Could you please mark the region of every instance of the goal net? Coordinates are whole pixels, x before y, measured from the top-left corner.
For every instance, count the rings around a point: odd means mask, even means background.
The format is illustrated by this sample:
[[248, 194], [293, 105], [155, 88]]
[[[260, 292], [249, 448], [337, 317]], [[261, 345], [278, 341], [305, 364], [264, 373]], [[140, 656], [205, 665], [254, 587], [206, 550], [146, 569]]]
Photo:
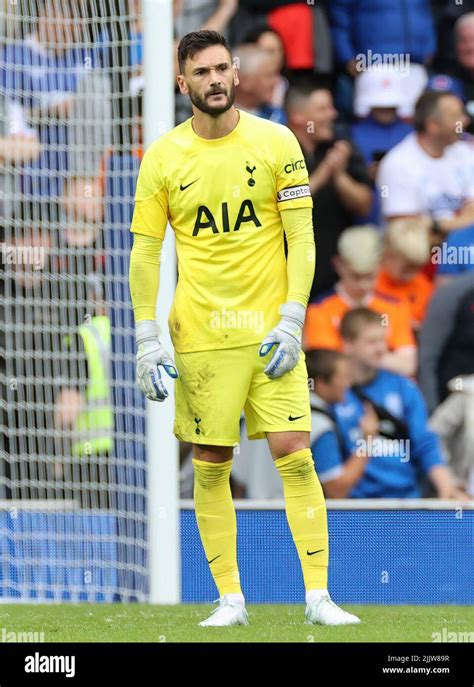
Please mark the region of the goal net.
[[128, 288], [129, 231], [135, 182], [142, 153], [142, 32], [139, 0], [0, 0], [1, 59], [0, 102], [0, 271], [0, 601], [65, 600], [109, 601], [145, 600], [147, 595], [145, 404], [135, 384], [133, 319]]

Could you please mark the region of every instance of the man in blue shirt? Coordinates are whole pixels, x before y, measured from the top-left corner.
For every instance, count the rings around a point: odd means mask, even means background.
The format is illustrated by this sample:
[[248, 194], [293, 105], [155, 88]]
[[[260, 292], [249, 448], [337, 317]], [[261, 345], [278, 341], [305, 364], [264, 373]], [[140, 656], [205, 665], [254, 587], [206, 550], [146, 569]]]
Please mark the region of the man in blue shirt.
[[[312, 429], [310, 438], [313, 457], [326, 496], [330, 498], [345, 498], [352, 487], [363, 476], [369, 457], [365, 451], [359, 451], [348, 456], [344, 438], [339, 428], [333, 404], [343, 402], [350, 387], [351, 378], [350, 361], [343, 353], [329, 349], [315, 349], [306, 353], [306, 361], [310, 383], [310, 394]], [[366, 411], [358, 424], [362, 434], [365, 438], [378, 432], [378, 418], [370, 405], [366, 404]]]
[[1, 51], [0, 86], [10, 98], [24, 106], [32, 124], [39, 134], [42, 154], [33, 162], [23, 167], [22, 174], [22, 192], [25, 199], [36, 202], [44, 201], [41, 216], [43, 220], [58, 221], [59, 202], [63, 202], [68, 214], [68, 222], [71, 226], [76, 221], [87, 221], [93, 224], [100, 222], [102, 214], [101, 202], [100, 171], [101, 160], [111, 141], [111, 116], [108, 78], [95, 68], [96, 60], [92, 50], [87, 48], [86, 17], [82, 16], [82, 4], [75, 0], [65, 3], [46, 0], [40, 6], [34, 32], [15, 44], [6, 44]]
[[[415, 498], [421, 496], [420, 479], [428, 476], [439, 498], [463, 498], [462, 494], [455, 488], [441, 452], [438, 437], [428, 428], [425, 403], [416, 384], [407, 377], [378, 368], [386, 350], [386, 330], [381, 315], [361, 306], [347, 313], [340, 324], [345, 352], [351, 363], [352, 388], [347, 393], [344, 400], [334, 405], [334, 411], [343, 446], [338, 452], [340, 472], [337, 476], [333, 470], [337, 465], [337, 455], [315, 449], [316, 468], [320, 477], [326, 475], [321, 481], [328, 495], [336, 489], [339, 495], [360, 498]], [[362, 476], [353, 474], [353, 479], [347, 480], [347, 458], [354, 455], [367, 456], [367, 461]], [[361, 423], [370, 405], [378, 417], [378, 431], [373, 434], [365, 432]], [[329, 464], [333, 472], [327, 475]], [[337, 488], [342, 484], [346, 485], [343, 490]]]

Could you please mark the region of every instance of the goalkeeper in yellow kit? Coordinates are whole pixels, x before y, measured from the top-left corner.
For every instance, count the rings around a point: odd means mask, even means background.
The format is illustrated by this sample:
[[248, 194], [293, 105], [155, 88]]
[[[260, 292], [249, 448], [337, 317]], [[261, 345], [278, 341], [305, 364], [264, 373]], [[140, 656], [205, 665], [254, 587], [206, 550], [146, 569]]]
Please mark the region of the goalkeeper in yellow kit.
[[[306, 622], [336, 625], [360, 621], [334, 604], [327, 593], [328, 541], [326, 507], [309, 446], [311, 419], [305, 359], [301, 347], [301, 335], [315, 264], [311, 198], [306, 167], [299, 144], [289, 128], [259, 118], [232, 106], [238, 77], [226, 39], [212, 30], [187, 33], [178, 47], [180, 92], [190, 96], [194, 116], [155, 141], [146, 152], [139, 171], [131, 230], [135, 233], [130, 266], [130, 286], [136, 322], [138, 384], [150, 400], [163, 401], [167, 396], [162, 371], [175, 379], [176, 411], [174, 431], [179, 440], [193, 443], [194, 491], [196, 517], [205, 553], [220, 596], [219, 605], [201, 626], [223, 626], [248, 623], [236, 557], [236, 518], [229, 482], [234, 447], [239, 441], [239, 419], [244, 409], [250, 438], [267, 438], [276, 467], [282, 477], [287, 518], [300, 559], [306, 588]], [[168, 221], [175, 232], [179, 278], [168, 324], [175, 351], [175, 362], [160, 342], [155, 316], [161, 248]]]

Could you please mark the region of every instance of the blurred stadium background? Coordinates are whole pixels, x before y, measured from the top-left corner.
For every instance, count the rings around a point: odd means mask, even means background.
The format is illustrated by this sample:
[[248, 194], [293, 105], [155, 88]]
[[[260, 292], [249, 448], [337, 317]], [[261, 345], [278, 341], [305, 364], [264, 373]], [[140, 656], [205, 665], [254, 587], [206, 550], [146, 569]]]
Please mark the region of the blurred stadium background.
[[[128, 284], [129, 230], [137, 172], [146, 143], [191, 115], [188, 103], [169, 88], [174, 70], [172, 47], [186, 32], [207, 26], [226, 33], [233, 46], [251, 44], [251, 51], [241, 50], [244, 88], [238, 106], [287, 124], [284, 96], [288, 86], [321, 78], [334, 95], [339, 121], [363, 146], [352, 178], [372, 191], [367, 212], [350, 212], [331, 189], [321, 201], [324, 214], [319, 220], [322, 261], [334, 255], [335, 241], [325, 235], [324, 219], [335, 236], [352, 223], [384, 225], [376, 185], [376, 164], [411, 128], [414, 102], [428, 83], [457, 93], [468, 113], [474, 113], [474, 13], [465, 25], [468, 58], [457, 45], [455, 22], [474, 7], [441, 0], [401, 3], [391, 20], [382, 0], [325, 3], [236, 0], [2, 0], [0, 12], [1, 47], [0, 114], [1, 240], [0, 295], [0, 602], [80, 601], [99, 602], [209, 602], [216, 594], [198, 537], [192, 504], [192, 475], [189, 446], [178, 447], [171, 435], [172, 398], [160, 409], [147, 407], [135, 383], [134, 326]], [[364, 604], [470, 604], [474, 601], [473, 500], [452, 503], [421, 485], [421, 499], [328, 499], [331, 552], [330, 592], [337, 602]], [[284, 514], [281, 490], [271, 474], [271, 461], [263, 442], [247, 443], [244, 436], [236, 451], [232, 484], [238, 506], [239, 552], [245, 594], [252, 603], [302, 603], [302, 579]], [[358, 50], [387, 50], [412, 56], [418, 80], [399, 89], [396, 118], [374, 152], [368, 144], [371, 134], [351, 127], [368, 118], [373, 83], [360, 93], [345, 51], [344, 18], [348, 5], [354, 13], [352, 38]], [[461, 491], [474, 496], [474, 442], [467, 426], [474, 404], [472, 392], [464, 394], [444, 438], [444, 451]], [[165, 251], [162, 310], [168, 305], [176, 278], [172, 242]], [[369, 30], [373, 17], [379, 22], [395, 21], [400, 30], [381, 38]], [[471, 362], [454, 374], [473, 377], [474, 351], [469, 349]], [[461, 464], [451, 441], [464, 436]], [[256, 93], [270, 93], [268, 100], [259, 102]], [[330, 288], [336, 276], [322, 274]], [[466, 245], [474, 245], [472, 229]], [[465, 293], [473, 300], [473, 284]]]

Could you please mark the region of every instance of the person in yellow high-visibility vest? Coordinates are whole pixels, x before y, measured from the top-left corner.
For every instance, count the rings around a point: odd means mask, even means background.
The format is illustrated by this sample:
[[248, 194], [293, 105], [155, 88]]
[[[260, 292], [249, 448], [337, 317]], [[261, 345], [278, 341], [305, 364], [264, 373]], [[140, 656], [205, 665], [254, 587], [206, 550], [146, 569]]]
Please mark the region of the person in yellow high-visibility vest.
[[81, 338], [87, 360], [88, 376], [85, 394], [85, 403], [80, 411], [75, 424], [75, 438], [72, 449], [74, 455], [101, 455], [109, 453], [112, 449], [113, 443], [114, 420], [110, 389], [111, 330], [110, 319], [105, 315], [96, 315], [87, 322], [79, 326], [78, 332]]

